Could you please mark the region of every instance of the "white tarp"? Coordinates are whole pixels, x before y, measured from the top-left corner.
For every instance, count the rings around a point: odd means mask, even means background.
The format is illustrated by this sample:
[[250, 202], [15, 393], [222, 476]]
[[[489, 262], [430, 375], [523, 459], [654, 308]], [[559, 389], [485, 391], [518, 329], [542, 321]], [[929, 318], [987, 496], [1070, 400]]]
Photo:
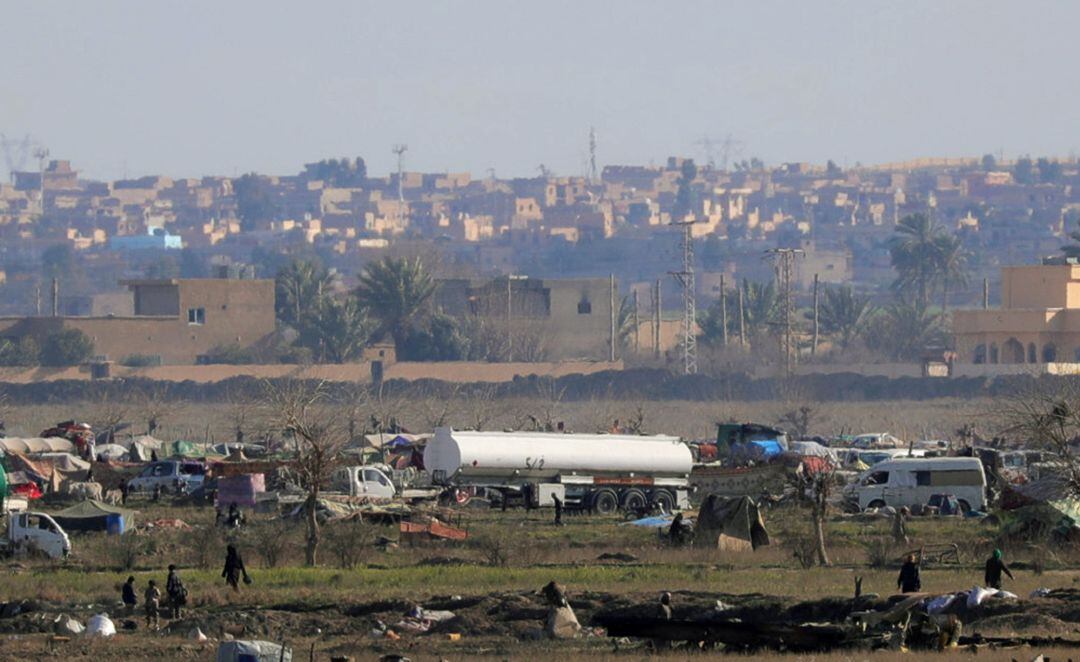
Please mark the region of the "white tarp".
[[88, 622], [85, 631], [85, 635], [90, 636], [110, 637], [116, 635], [116, 629], [114, 624], [107, 614], [103, 613], [91, 617]]
[[834, 463], [838, 463], [838, 458], [834, 450], [812, 441], [794, 441], [789, 443], [789, 450], [790, 450], [800, 455], [826, 458]]
[[0, 439], [0, 451], [7, 453], [33, 454], [50, 452], [57, 453], [72, 453], [75, 449], [74, 444], [69, 440], [60, 437], [40, 438], [9, 438]]
[[292, 649], [284, 648], [280, 644], [264, 641], [225, 641], [220, 644], [217, 653], [217, 662], [292, 662]]

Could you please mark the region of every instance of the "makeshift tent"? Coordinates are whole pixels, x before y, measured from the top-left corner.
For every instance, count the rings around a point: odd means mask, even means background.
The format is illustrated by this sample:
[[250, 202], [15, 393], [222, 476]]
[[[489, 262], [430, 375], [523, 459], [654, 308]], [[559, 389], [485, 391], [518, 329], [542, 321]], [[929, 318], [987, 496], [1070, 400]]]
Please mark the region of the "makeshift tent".
[[151, 460], [152, 452], [157, 452], [159, 459], [163, 459], [162, 450], [165, 442], [148, 435], [144, 435], [130, 440], [129, 447], [129, 460], [136, 461], [146, 462]]
[[810, 441], [795, 441], [788, 444], [791, 451], [803, 456], [821, 457], [827, 459], [835, 464], [838, 460], [835, 451], [816, 442]]
[[102, 444], [95, 447], [96, 460], [99, 459], [109, 461], [122, 461], [128, 457], [128, 450], [121, 445], [117, 444]]
[[257, 494], [265, 492], [265, 478], [263, 473], [250, 474], [222, 477], [217, 480], [216, 506], [226, 507], [232, 504], [251, 507], [256, 505]]
[[111, 527], [115, 527], [118, 517], [122, 518], [122, 526], [118, 532], [122, 532], [133, 527], [137, 512], [129, 509], [113, 506], [94, 500], [86, 500], [61, 511], [51, 514], [54, 520], [66, 531], [109, 531]]
[[292, 650], [279, 644], [265, 641], [224, 641], [219, 645], [216, 662], [292, 662]]
[[45, 492], [61, 492], [63, 487], [69, 481], [84, 482], [91, 464], [67, 453], [47, 454], [37, 458], [31, 459], [21, 454], [12, 452], [6, 456], [7, 468], [13, 471], [23, 471], [33, 480], [39, 484]]
[[428, 434], [387, 433], [371, 434], [365, 435], [364, 439], [368, 447], [377, 449], [386, 447], [390, 448], [407, 445], [414, 444], [425, 441], [432, 436]]
[[0, 497], [6, 496], [8, 493], [8, 485], [7, 474], [2, 465], [0, 465]]
[[757, 505], [750, 497], [724, 497], [714, 494], [709, 494], [701, 506], [695, 528], [695, 546], [716, 547], [727, 551], [754, 550], [761, 546], [770, 544], [769, 537]]
[[6, 438], [0, 439], [0, 451], [6, 454], [13, 453], [29, 454], [53, 452], [70, 453], [75, 450], [74, 444], [67, 439], [56, 437], [48, 438]]

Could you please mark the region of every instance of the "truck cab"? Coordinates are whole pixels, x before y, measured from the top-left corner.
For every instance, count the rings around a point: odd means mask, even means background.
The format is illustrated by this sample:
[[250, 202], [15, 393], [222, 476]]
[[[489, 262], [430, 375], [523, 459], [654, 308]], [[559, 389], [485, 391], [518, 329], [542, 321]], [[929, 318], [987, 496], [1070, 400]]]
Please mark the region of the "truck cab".
[[52, 517], [44, 513], [36, 512], [9, 512], [5, 519], [7, 527], [5, 542], [9, 552], [15, 554], [24, 554], [33, 550], [39, 550], [52, 559], [64, 558], [70, 553], [71, 547], [70, 541], [66, 533]]
[[396, 495], [396, 491], [392, 482], [381, 469], [371, 466], [348, 466], [336, 470], [332, 477], [332, 489], [346, 493], [350, 496], [390, 499]]
[[198, 462], [190, 462], [174, 460], [167, 460], [152, 463], [148, 466], [135, 478], [128, 482], [128, 486], [131, 491], [152, 491], [159, 485], [164, 492], [178, 491], [181, 484], [185, 486], [185, 491], [190, 492], [201, 486], [205, 480], [206, 467]]

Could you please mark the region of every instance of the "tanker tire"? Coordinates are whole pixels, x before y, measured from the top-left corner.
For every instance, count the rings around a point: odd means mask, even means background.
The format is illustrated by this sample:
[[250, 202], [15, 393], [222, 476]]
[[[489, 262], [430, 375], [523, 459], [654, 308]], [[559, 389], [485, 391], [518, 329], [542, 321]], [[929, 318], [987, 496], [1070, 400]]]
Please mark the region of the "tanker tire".
[[601, 489], [593, 494], [591, 500], [592, 508], [597, 514], [608, 515], [615, 513], [618, 509], [619, 502], [616, 494], [613, 490], [607, 489]]
[[655, 490], [651, 496], [650, 502], [653, 507], [667, 513], [673, 513], [675, 506], [675, 499], [669, 490]]
[[622, 507], [624, 511], [631, 513], [635, 513], [644, 509], [648, 502], [645, 494], [640, 489], [632, 488], [625, 491], [622, 496]]

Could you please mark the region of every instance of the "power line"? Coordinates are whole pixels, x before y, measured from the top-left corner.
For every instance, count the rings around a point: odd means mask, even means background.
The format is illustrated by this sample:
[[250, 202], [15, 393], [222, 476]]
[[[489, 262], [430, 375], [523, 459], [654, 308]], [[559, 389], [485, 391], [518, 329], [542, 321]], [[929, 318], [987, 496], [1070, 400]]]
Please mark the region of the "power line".
[[785, 376], [791, 376], [794, 362], [797, 358], [797, 349], [794, 337], [794, 307], [792, 281], [794, 274], [794, 264], [796, 255], [804, 255], [803, 249], [781, 248], [776, 248], [765, 251], [773, 261], [777, 285], [778, 297], [781, 310], [779, 341], [781, 358]]
[[684, 374], [696, 374], [698, 370], [696, 334], [696, 301], [692, 225], [697, 221], [673, 221], [670, 225], [681, 226], [682, 230], [681, 244], [682, 254], [682, 271], [670, 272], [681, 285], [683, 296], [683, 313], [681, 346], [682, 347]]

